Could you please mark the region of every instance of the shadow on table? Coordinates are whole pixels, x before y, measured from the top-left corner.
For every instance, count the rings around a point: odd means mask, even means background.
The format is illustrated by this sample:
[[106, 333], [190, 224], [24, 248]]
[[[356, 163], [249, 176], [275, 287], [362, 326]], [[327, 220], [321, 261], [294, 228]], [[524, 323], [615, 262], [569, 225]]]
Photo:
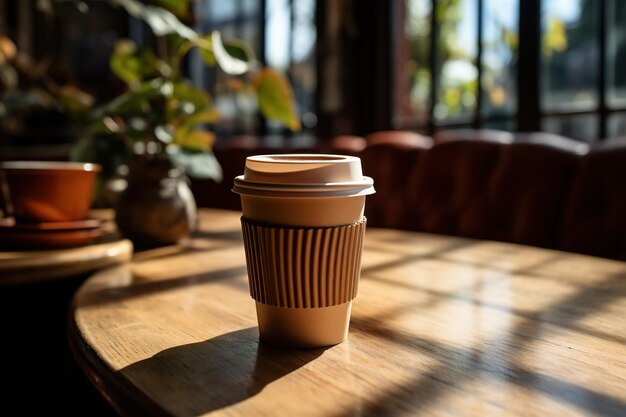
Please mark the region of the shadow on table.
[[202, 342], [184, 345], [162, 351], [154, 356], [121, 369], [119, 373], [125, 377], [134, 381], [140, 381], [151, 386], [151, 392], [170, 413], [185, 415], [199, 415], [230, 406], [254, 396], [269, 384], [298, 369], [322, 355], [325, 349], [293, 350], [278, 348], [259, 342], [258, 328], [251, 327], [222, 335]]

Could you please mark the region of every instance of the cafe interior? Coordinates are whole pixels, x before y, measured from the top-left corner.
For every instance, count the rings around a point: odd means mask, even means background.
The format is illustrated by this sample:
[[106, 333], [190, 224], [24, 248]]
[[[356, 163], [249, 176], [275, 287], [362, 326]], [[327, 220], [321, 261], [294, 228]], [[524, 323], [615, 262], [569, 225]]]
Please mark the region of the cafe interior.
[[[626, 416], [626, 47], [626, 1], [611, 0], [0, 0], [0, 317], [5, 380], [0, 414], [94, 416], [459, 416], [510, 415]], [[361, 204], [354, 217], [344, 216], [343, 200]], [[315, 167], [300, 176], [289, 171], [299, 164]]]

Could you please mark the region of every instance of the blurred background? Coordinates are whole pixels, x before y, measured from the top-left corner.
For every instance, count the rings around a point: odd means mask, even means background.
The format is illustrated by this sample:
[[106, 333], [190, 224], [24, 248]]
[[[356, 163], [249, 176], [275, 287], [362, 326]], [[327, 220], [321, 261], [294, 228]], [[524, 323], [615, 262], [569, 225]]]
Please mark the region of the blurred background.
[[[488, 128], [515, 131], [547, 131], [592, 144], [626, 134], [626, 16], [626, 3], [619, 0], [391, 0], [381, 1], [333, 0], [147, 0], [141, 3], [167, 9], [182, 22], [203, 34], [219, 29], [224, 40], [239, 39], [247, 43], [260, 63], [284, 73], [291, 83], [302, 129], [295, 133], [260, 116], [253, 103], [227, 87], [228, 81], [218, 69], [205, 66], [197, 50], [184, 56], [183, 74], [207, 91], [223, 117], [208, 126], [218, 144], [248, 134], [276, 147], [313, 147], [338, 135], [363, 135], [380, 130], [403, 129], [429, 135], [446, 128]], [[158, 54], [160, 41], [144, 20], [128, 14], [128, 1], [84, 0], [0, 0], [0, 34], [3, 40], [0, 68], [0, 150], [3, 159], [64, 159], [77, 139], [72, 106], [82, 103], [94, 106], [109, 101], [128, 87], [111, 70], [110, 60], [119, 39], [130, 39], [140, 48], [151, 48]], [[14, 44], [16, 59], [11, 60], [10, 40]]]

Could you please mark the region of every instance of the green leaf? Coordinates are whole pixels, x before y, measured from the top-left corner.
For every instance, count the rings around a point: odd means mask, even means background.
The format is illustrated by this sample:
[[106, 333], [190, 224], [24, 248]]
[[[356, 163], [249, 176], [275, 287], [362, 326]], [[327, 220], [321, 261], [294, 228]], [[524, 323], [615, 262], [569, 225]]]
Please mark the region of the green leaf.
[[189, 126], [193, 126], [202, 123], [214, 123], [218, 121], [221, 117], [220, 112], [215, 108], [209, 108], [209, 109], [199, 112], [191, 116], [185, 123], [185, 124]]
[[110, 59], [110, 66], [114, 74], [123, 81], [130, 87], [134, 87], [145, 78], [153, 77], [163, 71], [163, 65], [168, 66], [163, 62], [158, 60], [154, 53], [151, 50], [144, 48], [138, 51], [134, 42], [128, 39], [118, 40], [115, 46], [114, 51]]
[[[253, 51], [244, 41], [237, 39], [222, 40], [218, 32], [213, 32], [195, 41], [195, 44], [198, 48], [201, 57], [206, 64], [212, 67], [218, 65], [223, 69], [222, 65], [232, 65], [229, 60], [235, 59], [247, 64], [246, 71], [250, 69], [256, 59]], [[223, 60], [219, 62], [214, 51], [213, 42], [222, 43], [217, 48], [226, 53], [219, 56]], [[227, 62], [224, 64], [224, 58]]]
[[211, 40], [212, 34], [208, 34], [200, 39], [196, 42], [201, 59], [210, 67], [215, 67], [217, 64], [217, 60], [213, 52]]
[[185, 43], [191, 42], [187, 39], [182, 37], [175, 33], [171, 34], [167, 35], [166, 39], [168, 47], [171, 51], [177, 51], [181, 49]]
[[157, 139], [163, 143], [167, 144], [171, 143], [175, 139], [174, 138], [170, 130], [167, 126], [161, 125], [159, 125], [155, 127], [154, 131], [154, 135]]
[[128, 14], [144, 21], [150, 26], [155, 35], [160, 36], [166, 35], [171, 33], [175, 33], [184, 38], [192, 40], [198, 38], [199, 34], [194, 30], [180, 21], [173, 13], [166, 9], [161, 7], [149, 5], [145, 5], [136, 0], [108, 0], [111, 2], [121, 6], [126, 10]]
[[224, 41], [223, 44], [226, 51], [231, 57], [235, 58], [250, 64], [255, 60], [254, 54], [251, 48], [243, 41], [239, 39], [229, 39], [231, 40]]
[[222, 169], [219, 163], [211, 151], [197, 152], [187, 150], [171, 145], [168, 149], [168, 155], [171, 161], [181, 170], [191, 177], [208, 179], [212, 179], [218, 182], [222, 180], [223, 176]]
[[297, 113], [292, 90], [290, 85], [286, 78], [276, 71], [265, 67], [255, 78], [252, 84], [257, 96], [260, 110], [263, 116], [270, 120], [274, 120], [281, 123], [294, 132], [300, 130], [300, 120]]
[[205, 151], [211, 149], [212, 146], [215, 140], [215, 133], [201, 130], [191, 131], [187, 129], [177, 129], [174, 139], [175, 144], [184, 149], [195, 151]]
[[208, 93], [204, 89], [187, 82], [179, 82], [173, 84], [173, 89], [172, 98], [176, 99], [182, 102], [192, 103], [197, 109], [202, 110], [209, 108], [211, 105], [211, 99]]
[[179, 17], [184, 18], [188, 17], [189, 13], [189, 6], [191, 2], [190, 0], [156, 0], [155, 2], [160, 6], [165, 8]]
[[212, 51], [218, 64], [223, 71], [231, 75], [242, 75], [250, 69], [250, 60], [251, 54], [250, 50], [243, 45], [243, 43], [231, 43], [230, 52], [222, 41], [220, 32], [214, 30], [211, 35], [211, 41]]
[[220, 119], [220, 113], [214, 108], [210, 108], [206, 110], [195, 114], [191, 116], [180, 125], [176, 129], [174, 137], [174, 143], [184, 148], [192, 150], [206, 150], [211, 148], [215, 141], [215, 133], [196, 129], [201, 123], [213, 123]]
[[164, 82], [162, 78], [157, 78], [141, 84], [136, 88], [121, 95], [104, 106], [94, 111], [94, 117], [99, 118], [103, 117], [108, 114], [111, 115], [125, 115], [135, 113], [150, 111], [149, 101], [161, 94], [160, 90]]
[[67, 111], [71, 114], [77, 115], [84, 114], [91, 108], [95, 101], [94, 97], [74, 86], [67, 85], [59, 88], [59, 99], [66, 111]]
[[195, 114], [206, 110], [212, 108], [212, 100], [208, 93], [203, 89], [187, 82], [179, 82], [173, 84], [173, 89], [167, 103], [167, 116], [168, 120], [183, 119]]
[[122, 122], [111, 117], [107, 116], [94, 120], [89, 127], [89, 131], [94, 135], [108, 135], [117, 134], [122, 131]]
[[137, 85], [142, 80], [142, 64], [140, 59], [135, 55], [136, 51], [136, 46], [134, 42], [130, 40], [124, 39], [115, 43], [114, 51], [110, 59], [110, 67], [113, 73], [130, 87]]
[[145, 48], [143, 48], [138, 52], [137, 57], [140, 63], [140, 71], [142, 78], [155, 77], [159, 72], [159, 66], [164, 64], [163, 62], [158, 60], [156, 56], [152, 50]]

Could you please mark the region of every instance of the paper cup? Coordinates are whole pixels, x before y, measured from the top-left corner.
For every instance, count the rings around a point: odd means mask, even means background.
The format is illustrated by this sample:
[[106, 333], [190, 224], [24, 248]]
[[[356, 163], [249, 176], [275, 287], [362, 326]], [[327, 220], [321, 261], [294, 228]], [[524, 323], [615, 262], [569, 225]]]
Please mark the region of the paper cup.
[[356, 297], [360, 273], [362, 248], [366, 222], [363, 216], [366, 195], [374, 193], [372, 178], [362, 176], [360, 158], [340, 155], [288, 154], [247, 157], [244, 175], [235, 178], [233, 191], [240, 194], [242, 205], [242, 224], [251, 297], [255, 299], [260, 336], [266, 342], [281, 346], [310, 348], [334, 345], [344, 340], [348, 332], [352, 300]]

